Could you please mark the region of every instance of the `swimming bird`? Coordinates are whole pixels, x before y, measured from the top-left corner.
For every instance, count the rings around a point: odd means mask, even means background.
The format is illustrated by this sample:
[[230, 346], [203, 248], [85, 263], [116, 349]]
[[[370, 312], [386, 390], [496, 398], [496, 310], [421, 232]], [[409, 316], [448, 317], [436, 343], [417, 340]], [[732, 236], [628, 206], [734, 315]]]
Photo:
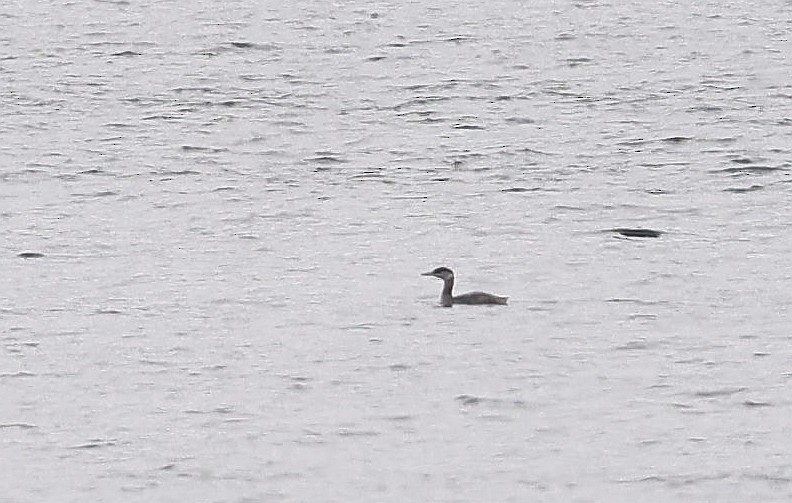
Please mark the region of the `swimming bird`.
[[440, 299], [442, 307], [451, 307], [455, 304], [482, 305], [506, 305], [509, 297], [504, 297], [482, 292], [472, 292], [457, 296], [452, 295], [452, 291], [454, 284], [454, 274], [451, 269], [444, 267], [439, 267], [430, 272], [422, 273], [422, 276], [431, 276], [439, 278], [444, 281], [444, 285]]

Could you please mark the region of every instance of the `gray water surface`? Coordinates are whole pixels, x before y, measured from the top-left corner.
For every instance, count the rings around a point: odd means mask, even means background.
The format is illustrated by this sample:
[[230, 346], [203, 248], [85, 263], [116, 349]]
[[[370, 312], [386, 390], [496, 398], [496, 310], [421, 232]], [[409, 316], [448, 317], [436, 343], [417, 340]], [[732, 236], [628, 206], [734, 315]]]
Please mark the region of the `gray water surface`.
[[[548, 502], [791, 501], [792, 493], [790, 320], [792, 245], [789, 211], [792, 125], [791, 2], [720, 2], [494, 1], [188, 2], [121, 1], [17, 2], [0, 8], [0, 224], [0, 440], [0, 501], [327, 501]], [[418, 275], [442, 264], [456, 270], [459, 291], [482, 290], [510, 296], [509, 307], [438, 307], [441, 282]], [[616, 227], [662, 230], [660, 238], [623, 237]]]

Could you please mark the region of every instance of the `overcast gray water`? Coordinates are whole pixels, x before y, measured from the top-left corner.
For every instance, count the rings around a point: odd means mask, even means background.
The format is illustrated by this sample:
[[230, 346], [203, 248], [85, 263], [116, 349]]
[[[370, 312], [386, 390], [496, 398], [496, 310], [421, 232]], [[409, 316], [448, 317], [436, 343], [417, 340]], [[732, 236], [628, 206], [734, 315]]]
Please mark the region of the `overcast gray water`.
[[[701, 502], [792, 501], [792, 345], [788, 307], [792, 301], [792, 227], [789, 210], [792, 157], [792, 2], [466, 1], [50, 1], [33, 0], [0, 6], [0, 268], [0, 502], [154, 501], [159, 502]], [[511, 297], [509, 306], [439, 308], [440, 281], [419, 274], [443, 264], [456, 270], [458, 291], [483, 290]], [[624, 237], [617, 227], [662, 230], [659, 238]]]

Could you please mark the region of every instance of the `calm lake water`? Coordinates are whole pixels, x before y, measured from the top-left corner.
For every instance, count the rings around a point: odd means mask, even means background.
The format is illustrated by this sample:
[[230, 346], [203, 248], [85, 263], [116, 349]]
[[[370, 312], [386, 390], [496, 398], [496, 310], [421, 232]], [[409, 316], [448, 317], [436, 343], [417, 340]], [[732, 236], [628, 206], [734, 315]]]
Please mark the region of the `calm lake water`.
[[[686, 2], [530, 1], [285, 2], [65, 1], [12, 2], [0, 8], [0, 133], [0, 397], [0, 503], [99, 501], [555, 502], [786, 501], [792, 500], [791, 380], [792, 227], [790, 223], [792, 110], [791, 2]], [[438, 306], [441, 283], [419, 274], [443, 264], [456, 270], [458, 291], [483, 290], [511, 297], [508, 307]], [[658, 238], [624, 237], [620, 227], [663, 231]]]

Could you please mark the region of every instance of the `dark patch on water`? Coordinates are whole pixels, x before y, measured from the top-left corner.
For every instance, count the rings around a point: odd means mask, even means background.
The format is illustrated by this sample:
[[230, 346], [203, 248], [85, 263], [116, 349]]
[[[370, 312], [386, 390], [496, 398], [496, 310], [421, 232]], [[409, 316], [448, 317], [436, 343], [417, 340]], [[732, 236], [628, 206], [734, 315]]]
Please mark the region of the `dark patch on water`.
[[116, 57], [125, 57], [136, 56], [140, 56], [143, 54], [141, 53], [129, 50], [124, 50], [126, 51], [123, 51], [111, 54], [111, 56]]
[[785, 170], [781, 167], [767, 166], [750, 166], [742, 165], [744, 166], [730, 167], [712, 171], [714, 173], [741, 174], [763, 174]]
[[227, 152], [228, 150], [227, 148], [215, 147], [209, 147], [189, 145], [182, 145], [181, 150], [188, 152], [192, 151], [214, 153]]
[[5, 424], [0, 424], [0, 429], [7, 428], [32, 429], [37, 428], [37, 426], [32, 424], [26, 423], [3, 423]]
[[336, 164], [347, 163], [348, 161], [342, 158], [336, 154], [328, 152], [317, 152], [317, 156], [303, 159], [304, 162], [310, 162], [322, 164]]
[[184, 170], [164, 170], [160, 172], [154, 173], [159, 175], [168, 177], [172, 176], [193, 175], [197, 175], [201, 173], [194, 170], [186, 169]]
[[647, 301], [639, 299], [623, 298], [611, 298], [606, 300], [606, 302], [615, 303], [630, 303], [642, 305], [655, 305], [668, 303], [663, 301]]
[[691, 394], [696, 397], [707, 398], [712, 398], [724, 396], [728, 396], [746, 391], [749, 388], [745, 387], [737, 387], [733, 388], [726, 388], [710, 390], [706, 390], [698, 391]]
[[93, 449], [102, 447], [106, 447], [115, 445], [117, 441], [115, 440], [107, 440], [95, 439], [88, 442], [69, 447], [72, 449]]
[[515, 124], [534, 124], [536, 121], [533, 119], [525, 117], [510, 117], [505, 119], [507, 123], [508, 122]]
[[631, 341], [619, 346], [616, 346], [614, 349], [618, 351], [646, 350], [650, 349], [651, 345], [644, 340], [637, 340], [635, 341]]
[[357, 323], [359, 324], [350, 325], [342, 327], [340, 328], [343, 330], [362, 330], [366, 331], [375, 329], [377, 327], [373, 324], [369, 323]]
[[526, 403], [522, 400], [509, 400], [503, 399], [482, 397], [464, 394], [455, 397], [459, 401], [464, 405], [481, 405], [500, 406], [521, 407], [525, 407]]
[[626, 237], [649, 238], [659, 238], [665, 232], [656, 230], [639, 228], [615, 228], [608, 231], [613, 232], [621, 235]]
[[574, 58], [568, 58], [565, 63], [570, 67], [574, 67], [586, 64], [592, 63], [594, 61], [590, 58], [586, 57], [578, 57]]
[[752, 192], [764, 189], [763, 185], [752, 185], [749, 187], [733, 187], [724, 189], [725, 192], [728, 192], [740, 194]]
[[116, 196], [120, 193], [110, 190], [105, 191], [100, 191], [93, 193], [75, 193], [71, 195], [78, 197], [91, 197], [98, 198], [103, 197]]
[[511, 187], [513, 188], [502, 189], [502, 192], [513, 193], [529, 192], [533, 192], [541, 190], [541, 188], [536, 187], [532, 188], [518, 187]]
[[750, 408], [766, 407], [773, 406], [772, 402], [766, 401], [762, 401], [756, 400], [748, 399], [744, 401], [743, 400], [743, 405]]
[[22, 252], [18, 254], [18, 257], [26, 259], [39, 258], [46, 256], [42, 253], [38, 252]]
[[443, 40], [446, 42], [465, 42], [474, 40], [474, 38], [469, 36], [461, 35], [455, 35], [457, 36], [452, 36], [445, 39]]
[[107, 314], [116, 315], [123, 314], [123, 312], [119, 310], [113, 309], [98, 309], [94, 311], [94, 314]]

